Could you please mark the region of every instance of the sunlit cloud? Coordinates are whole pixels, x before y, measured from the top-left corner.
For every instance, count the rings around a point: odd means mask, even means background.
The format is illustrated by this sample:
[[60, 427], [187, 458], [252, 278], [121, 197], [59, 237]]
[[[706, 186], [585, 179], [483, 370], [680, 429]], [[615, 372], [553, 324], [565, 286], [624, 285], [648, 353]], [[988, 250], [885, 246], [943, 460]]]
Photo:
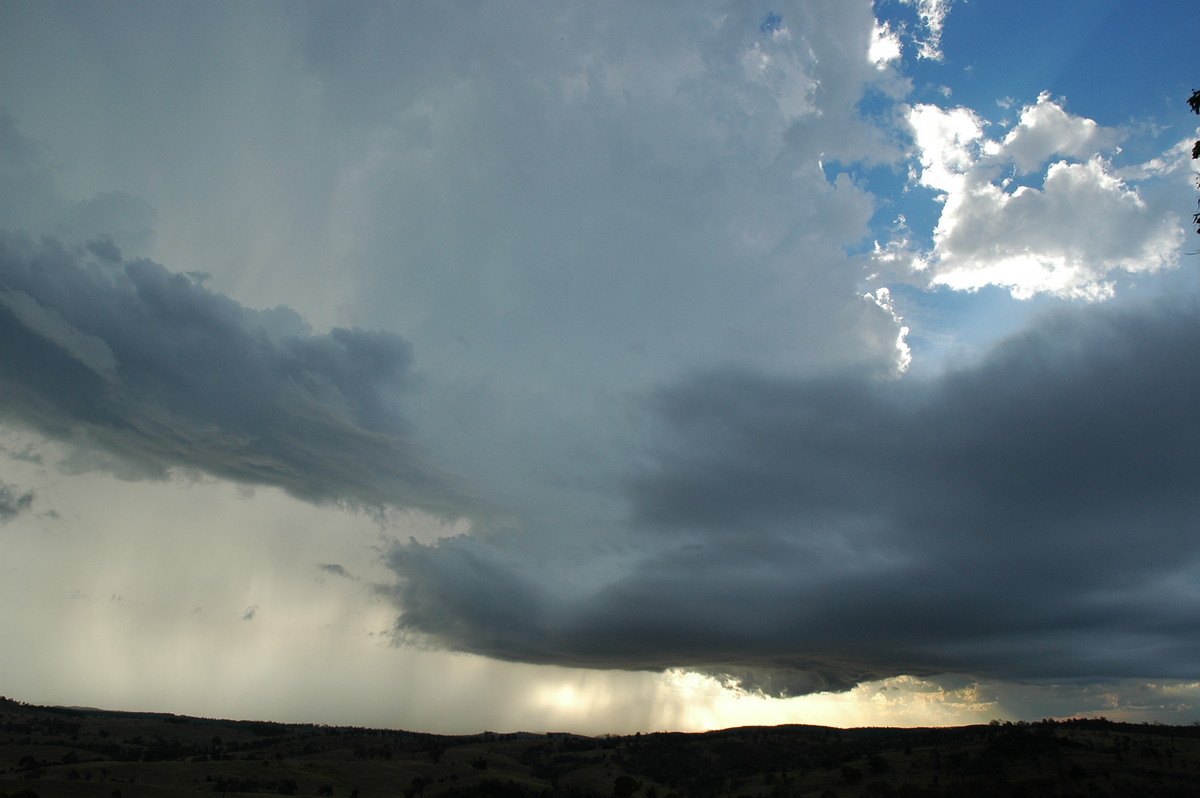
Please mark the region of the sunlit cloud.
[[[1044, 94], [1022, 110], [1019, 121], [1000, 140], [987, 137], [984, 120], [970, 109], [917, 105], [908, 112], [919, 165], [912, 177], [915, 183], [937, 191], [941, 209], [931, 249], [910, 251], [910, 262], [918, 276], [956, 290], [973, 291], [991, 285], [1007, 288], [1015, 298], [1026, 299], [1038, 294], [1095, 301], [1112, 297], [1117, 276], [1175, 268], [1184, 231], [1177, 220], [1145, 200], [1138, 188], [1119, 176], [1107, 156], [1120, 138], [1118, 131], [1100, 128], [1094, 121], [1071, 115]], [[882, 265], [904, 251], [911, 243], [900, 237], [879, 250]], [[1028, 184], [1022, 177], [1043, 168], [1040, 184]]]

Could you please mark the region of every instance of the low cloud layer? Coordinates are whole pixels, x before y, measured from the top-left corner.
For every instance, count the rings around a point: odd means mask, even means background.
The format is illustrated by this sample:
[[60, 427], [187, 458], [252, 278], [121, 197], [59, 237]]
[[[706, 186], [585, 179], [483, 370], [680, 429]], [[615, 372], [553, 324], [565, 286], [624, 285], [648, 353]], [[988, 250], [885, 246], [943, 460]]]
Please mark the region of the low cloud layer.
[[72, 452], [64, 464], [70, 470], [106, 469], [128, 478], [162, 478], [172, 469], [190, 469], [248, 484], [277, 486], [309, 502], [343, 501], [360, 506], [406, 505], [452, 516], [466, 509], [466, 500], [449, 478], [425, 462], [405, 438], [405, 423], [396, 406], [410, 380], [412, 356], [408, 343], [395, 334], [339, 328], [318, 336], [289, 308], [254, 311], [205, 288], [200, 278], [176, 274], [147, 259], [125, 261], [110, 239], [95, 240], [85, 247], [68, 248], [49, 238], [37, 242], [22, 233], [0, 235], [0, 389], [5, 394], [1, 417], [69, 444]]
[[[636, 541], [625, 548], [626, 570], [595, 589], [563, 587], [586, 563], [523, 556], [520, 542], [452, 538], [430, 547], [413, 543], [393, 551], [403, 631], [428, 635], [453, 648], [514, 660], [619, 668], [685, 667], [729, 675], [750, 687], [781, 694], [844, 688], [866, 679], [904, 674], [969, 673], [988, 678], [1047, 679], [1191, 676], [1200, 651], [1200, 605], [1194, 588], [1200, 556], [1194, 533], [1200, 471], [1200, 436], [1191, 418], [1200, 387], [1200, 318], [1193, 303], [1128, 311], [1095, 308], [1051, 316], [978, 362], [928, 382], [880, 382], [858, 379], [786, 380], [737, 371], [708, 372], [661, 392], [653, 402], [663, 432], [649, 463], [625, 484]], [[556, 590], [542, 574], [565, 568]]]

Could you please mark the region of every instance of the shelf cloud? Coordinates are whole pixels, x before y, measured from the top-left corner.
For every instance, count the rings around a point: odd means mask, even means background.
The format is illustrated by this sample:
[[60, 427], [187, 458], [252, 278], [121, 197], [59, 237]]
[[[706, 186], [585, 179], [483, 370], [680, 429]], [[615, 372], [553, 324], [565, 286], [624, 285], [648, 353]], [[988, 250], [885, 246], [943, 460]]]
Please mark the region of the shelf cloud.
[[462, 538], [399, 547], [388, 561], [401, 580], [402, 628], [431, 636], [453, 648], [505, 659], [595, 667], [702, 670], [775, 694], [844, 689], [864, 680], [907, 674], [965, 673], [1000, 679], [1186, 678], [1199, 652], [1200, 608], [1194, 588], [1200, 556], [1191, 523], [1200, 504], [1194, 488], [1200, 475], [1200, 436], [1191, 420], [1194, 397], [1200, 395], [1200, 316], [1191, 301], [1120, 310], [1099, 307], [1052, 314], [974, 363], [929, 380], [897, 383], [853, 377], [790, 380], [730, 369], [705, 372], [664, 389], [650, 401], [659, 427], [651, 460], [623, 483], [637, 537], [627, 540], [627, 569], [596, 589], [576, 593], [546, 589], [538, 575], [546, 568], [583, 568], [567, 560], [533, 566], [509, 544]]

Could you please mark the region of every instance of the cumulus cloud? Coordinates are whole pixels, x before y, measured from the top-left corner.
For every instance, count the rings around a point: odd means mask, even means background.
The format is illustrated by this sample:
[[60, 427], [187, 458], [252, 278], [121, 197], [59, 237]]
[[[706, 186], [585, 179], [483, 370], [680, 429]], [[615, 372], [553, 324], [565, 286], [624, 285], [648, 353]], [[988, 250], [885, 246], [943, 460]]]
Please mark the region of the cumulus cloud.
[[174, 468], [195, 469], [239, 482], [276, 486], [310, 502], [340, 501], [369, 506], [400, 504], [452, 515], [468, 506], [462, 492], [406, 441], [406, 425], [395, 403], [411, 382], [412, 355], [408, 343], [394, 334], [337, 327], [325, 335], [313, 334], [298, 315], [284, 307], [263, 311], [249, 309], [147, 259], [124, 260], [110, 239], [71, 249], [50, 238], [39, 242], [24, 234], [0, 235], [0, 382], [6, 398], [0, 416], [70, 444], [74, 452], [66, 463], [75, 470], [105, 465], [127, 477], [161, 478]]
[[1042, 93], [1034, 104], [1023, 108], [1017, 123], [1005, 136], [997, 153], [1012, 161], [1020, 171], [1028, 173], [1036, 170], [1056, 154], [1086, 161], [1095, 153], [1108, 151], [1118, 143], [1121, 137], [1117, 131], [1101, 127], [1093, 120], [1069, 114], [1061, 105], [1053, 101], [1048, 93]]
[[[1034, 104], [1023, 108], [1019, 120], [1000, 141], [987, 137], [984, 120], [969, 109], [916, 105], [907, 114], [919, 160], [915, 181], [938, 192], [942, 207], [930, 251], [910, 253], [915, 270], [932, 284], [969, 291], [992, 285], [1007, 288], [1015, 298], [1028, 298], [1039, 293], [1068, 298], [1097, 300], [1113, 295], [1115, 275], [1152, 272], [1176, 266], [1183, 231], [1175, 215], [1147, 201], [1136, 186], [1124, 179], [1106, 156], [1119, 139], [1117, 132], [1069, 113], [1043, 93]], [[1019, 178], [1054, 160], [1045, 169], [1040, 185], [1023, 183]], [[893, 259], [905, 242], [895, 242], [880, 252]]]
[[[792, 380], [735, 370], [700, 374], [658, 393], [653, 406], [662, 425], [646, 464], [626, 481], [631, 533], [623, 546], [624, 568], [602, 582], [571, 586], [571, 573], [586, 569], [566, 556], [524, 554], [519, 540], [450, 538], [433, 545], [410, 543], [391, 552], [401, 629], [430, 637], [449, 647], [504, 659], [613, 668], [693, 668], [775, 694], [840, 689], [868, 679], [953, 672], [1005, 679], [1187, 678], [1200, 652], [1200, 603], [1193, 588], [1200, 566], [1191, 520], [1200, 506], [1194, 487], [1200, 472], [1200, 436], [1190, 418], [1200, 387], [1200, 316], [1193, 304], [1122, 311], [1102, 306], [1052, 316], [999, 346], [985, 360], [934, 379], [881, 383], [854, 377]], [[549, 570], [567, 574], [555, 585], [542, 576]]]
[[866, 265], [845, 253], [867, 236], [875, 202], [863, 185], [827, 163], [900, 160], [904, 152], [887, 138], [884, 119], [866, 116], [858, 103], [868, 91], [892, 92], [900, 82], [893, 67], [878, 68], [867, 56], [876, 22], [869, 3], [823, 1], [775, 5], [769, 25], [764, 8], [716, 3], [679, 8], [623, 4], [598, 19], [589, 11], [547, 14], [536, 6], [441, 7], [397, 20], [391, 7], [366, 5], [311, 21], [308, 66], [355, 135], [331, 204], [349, 247], [343, 263], [359, 323], [398, 329], [412, 342], [429, 383], [408, 407], [417, 433], [443, 463], [498, 491], [524, 514], [553, 513], [565, 519], [605, 517], [607, 497], [596, 498], [638, 436], [626, 413], [628, 397], [669, 376], [716, 361], [753, 363], [792, 372], [848, 363], [891, 374], [900, 362], [895, 315], [862, 295]]

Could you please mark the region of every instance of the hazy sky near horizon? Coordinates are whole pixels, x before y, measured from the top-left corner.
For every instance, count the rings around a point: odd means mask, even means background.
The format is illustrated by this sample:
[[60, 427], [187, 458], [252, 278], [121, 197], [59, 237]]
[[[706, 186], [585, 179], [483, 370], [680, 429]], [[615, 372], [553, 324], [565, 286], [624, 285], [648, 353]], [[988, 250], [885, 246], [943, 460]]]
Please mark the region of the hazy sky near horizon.
[[918, 725], [1084, 714], [1183, 723], [1200, 720], [1200, 430], [1200, 307], [1194, 211], [1191, 8], [1182, 3], [915, 0], [695, 3], [63, 3], [15, 1], [0, 6], [0, 695], [32, 702], [457, 732], [561, 729], [595, 733], [779, 723]]

